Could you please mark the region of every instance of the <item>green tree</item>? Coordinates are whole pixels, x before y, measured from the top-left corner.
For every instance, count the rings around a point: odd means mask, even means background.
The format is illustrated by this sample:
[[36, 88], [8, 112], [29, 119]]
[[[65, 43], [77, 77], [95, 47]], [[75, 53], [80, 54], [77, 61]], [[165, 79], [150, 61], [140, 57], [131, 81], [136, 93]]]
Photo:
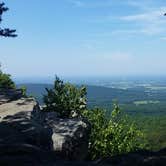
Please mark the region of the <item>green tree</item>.
[[56, 76], [53, 89], [48, 89], [46, 88], [47, 93], [43, 98], [45, 105], [46, 106], [44, 110], [47, 111], [54, 111], [59, 113], [61, 117], [71, 117], [72, 115], [72, 113], [77, 113], [75, 114], [80, 115], [82, 110], [86, 109], [86, 88], [82, 86], [83, 87], [77, 87], [71, 84], [67, 83], [65, 83], [57, 77]]
[[27, 90], [26, 86], [21, 86], [20, 88], [22, 92], [22, 95], [25, 97], [27, 97]]
[[12, 80], [10, 75], [8, 74], [3, 73], [1, 69], [1, 64], [0, 66], [0, 89], [15, 89], [15, 87], [16, 87], [14, 82]]
[[[0, 26], [0, 36], [7, 37], [15, 37], [18, 35], [15, 34], [16, 30], [7, 28], [1, 28]], [[5, 4], [3, 2], [1, 3], [0, 1], [0, 25], [2, 21], [2, 17], [3, 13], [9, 10], [6, 6], [5, 8]]]
[[[14, 82], [12, 80], [10, 75], [8, 74], [3, 73], [1, 69], [1, 63], [0, 66], [0, 89], [14, 89], [16, 87]], [[6, 28], [2, 29], [0, 25], [0, 35], [0, 36], [7, 37], [15, 37], [18, 36], [14, 33], [17, 31], [12, 29]], [[5, 3], [1, 2], [0, 3], [0, 23], [1, 25], [2, 19], [2, 17], [3, 13], [9, 10], [6, 6], [5, 8]]]
[[111, 118], [107, 118], [105, 111], [101, 109], [87, 110], [83, 112], [83, 115], [88, 119], [92, 126], [90, 139], [89, 144], [89, 155], [91, 159], [95, 159], [103, 157], [107, 157], [121, 154], [133, 151], [144, 148], [145, 147], [144, 140], [144, 136], [142, 132], [138, 129], [134, 122], [129, 122], [127, 116], [121, 112], [121, 111], [117, 105], [115, 105], [114, 109], [111, 114]]
[[134, 151], [141, 149], [145, 147], [144, 141], [144, 137], [143, 133], [139, 129], [133, 121], [129, 120], [129, 118], [122, 112], [117, 104], [115, 104], [114, 109], [109, 117], [104, 110], [98, 108], [91, 110], [86, 110], [86, 87], [80, 87], [80, 88], [68, 83], [65, 83], [57, 77], [56, 78], [53, 89], [46, 89], [47, 93], [44, 97], [44, 102], [46, 106], [44, 110], [47, 111], [55, 111], [59, 113], [63, 117], [70, 117], [72, 112], [73, 111], [87, 119], [91, 124], [91, 132], [89, 142], [89, 155], [91, 159], [95, 159], [103, 157], [107, 157]]

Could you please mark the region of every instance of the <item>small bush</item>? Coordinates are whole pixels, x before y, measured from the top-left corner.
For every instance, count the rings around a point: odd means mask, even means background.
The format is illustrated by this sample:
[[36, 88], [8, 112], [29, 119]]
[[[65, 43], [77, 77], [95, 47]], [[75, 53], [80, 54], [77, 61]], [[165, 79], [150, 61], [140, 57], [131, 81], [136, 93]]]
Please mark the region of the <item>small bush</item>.
[[65, 83], [57, 77], [56, 76], [56, 80], [55, 80], [53, 89], [47, 89], [46, 87], [47, 94], [43, 96], [45, 97], [43, 98], [45, 105], [45, 111], [55, 111], [59, 113], [61, 117], [71, 117], [73, 112], [79, 115], [80, 115], [81, 111], [85, 109], [86, 109], [86, 88], [82, 86], [83, 87], [77, 87], [71, 84], [67, 83]]
[[83, 114], [90, 122], [92, 126], [90, 139], [89, 146], [89, 155], [91, 159], [95, 159], [103, 157], [107, 157], [121, 154], [133, 151], [135, 151], [144, 147], [144, 136], [143, 134], [137, 127], [133, 122], [129, 123], [126, 116], [122, 113], [117, 105], [115, 105], [115, 107], [111, 114], [111, 117], [108, 119], [104, 110], [100, 109], [88, 110], [83, 112]]
[[[27, 90], [26, 86], [21, 86], [20, 88], [22, 92], [22, 95], [25, 97], [27, 97]], [[29, 97], [30, 97], [30, 96], [29, 95]]]
[[0, 69], [0, 89], [15, 89], [15, 87], [16, 87], [14, 82], [12, 80], [10, 75], [8, 74], [3, 73]]
[[108, 157], [125, 153], [138, 150], [144, 148], [145, 144], [144, 143], [144, 136], [142, 132], [138, 129], [134, 122], [128, 119], [127, 115], [123, 114], [116, 103], [115, 107], [110, 116], [107, 116], [106, 112], [102, 109], [86, 110], [86, 87], [81, 87], [79, 88], [75, 86], [68, 83], [65, 83], [58, 78], [56, 78], [53, 89], [46, 89], [47, 93], [44, 97], [45, 111], [55, 111], [60, 113], [61, 117], [71, 117], [72, 110], [73, 111], [82, 116], [86, 118], [91, 124], [91, 132], [89, 142], [89, 155], [91, 159], [96, 159], [104, 157]]

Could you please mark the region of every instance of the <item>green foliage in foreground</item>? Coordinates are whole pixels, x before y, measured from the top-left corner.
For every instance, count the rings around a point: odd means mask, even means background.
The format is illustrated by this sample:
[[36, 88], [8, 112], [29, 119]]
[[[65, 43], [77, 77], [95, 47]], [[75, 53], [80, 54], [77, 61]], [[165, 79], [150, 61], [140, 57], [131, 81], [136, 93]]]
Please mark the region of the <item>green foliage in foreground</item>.
[[0, 69], [0, 89], [15, 89], [15, 87], [16, 87], [14, 82], [12, 80], [10, 75], [8, 74], [3, 73]]
[[137, 127], [133, 122], [128, 121], [127, 116], [123, 114], [116, 104], [113, 111], [109, 117], [103, 109], [86, 110], [86, 87], [81, 87], [79, 88], [69, 83], [65, 83], [58, 78], [56, 78], [53, 89], [46, 89], [47, 93], [44, 97], [44, 102], [46, 106], [44, 110], [47, 111], [55, 111], [60, 113], [61, 117], [71, 117], [72, 110], [78, 114], [86, 118], [91, 124], [91, 133], [89, 143], [89, 155], [91, 159], [95, 159], [103, 157], [112, 156], [129, 152], [144, 148], [144, 139], [143, 141], [144, 135]]
[[128, 120], [127, 116], [123, 115], [122, 113], [117, 105], [115, 105], [115, 107], [111, 114], [111, 118], [107, 118], [106, 113], [101, 109], [88, 110], [83, 112], [83, 114], [90, 122], [92, 126], [91, 137], [90, 135], [89, 153], [91, 158], [94, 159], [105, 157], [112, 156], [129, 152], [138, 150], [144, 148], [145, 148], [145, 144], [144, 137], [143, 133], [137, 127], [133, 122], [129, 123]]
[[[27, 90], [26, 86], [21, 86], [20, 88], [22, 92], [22, 95], [25, 97], [27, 97]], [[29, 95], [29, 97], [30, 97], [30, 96]]]
[[71, 117], [73, 112], [79, 115], [80, 115], [81, 111], [85, 109], [86, 109], [86, 88], [84, 87], [80, 87], [80, 88], [68, 83], [65, 83], [57, 77], [56, 76], [56, 80], [55, 80], [53, 89], [50, 89], [46, 88], [47, 93], [43, 98], [45, 106], [46, 106], [44, 110], [47, 111], [55, 111], [59, 113], [61, 117]]

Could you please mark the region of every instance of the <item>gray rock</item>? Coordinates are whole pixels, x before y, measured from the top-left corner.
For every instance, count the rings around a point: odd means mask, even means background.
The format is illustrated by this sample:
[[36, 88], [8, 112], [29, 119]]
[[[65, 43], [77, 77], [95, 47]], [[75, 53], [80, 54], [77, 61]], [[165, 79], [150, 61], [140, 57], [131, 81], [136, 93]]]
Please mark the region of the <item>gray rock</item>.
[[21, 112], [26, 112], [27, 114], [27, 118], [30, 118], [32, 110], [33, 111], [35, 111], [40, 109], [37, 102], [36, 102], [34, 98], [19, 98], [21, 99], [11, 101], [6, 103], [1, 104], [0, 107], [0, 115], [1, 119], [7, 116], [11, 116]]
[[[0, 143], [7, 144], [14, 144], [16, 143], [21, 144], [19, 143], [29, 144], [44, 148], [45, 149], [50, 149], [51, 145], [51, 134], [49, 129], [36, 122], [32, 117], [32, 112], [40, 112], [40, 108], [38, 104], [35, 100], [34, 98], [22, 98], [24, 97], [9, 101], [0, 105], [0, 115], [1, 119], [0, 128], [1, 135], [0, 136]], [[11, 98], [11, 92], [9, 96], [8, 95], [9, 93], [6, 93], [6, 98]]]
[[144, 150], [139, 151], [135, 152], [131, 152], [127, 154], [117, 155], [119, 156], [110, 157], [102, 159], [97, 162], [96, 163], [97, 166], [131, 166], [165, 166], [166, 162], [166, 148], [156, 152], [155, 152]]
[[[1, 135], [0, 136], [0, 143], [5, 144], [9, 144], [11, 145], [16, 143], [19, 144], [28, 144], [39, 147], [44, 150], [48, 150], [57, 153], [62, 156], [69, 159], [75, 159], [80, 160], [84, 159], [87, 155], [88, 149], [88, 141], [90, 130], [90, 125], [86, 122], [78, 118], [68, 119], [62, 119], [58, 118], [58, 114], [55, 112], [45, 112], [41, 111], [39, 106], [35, 99], [31, 98], [20, 98], [18, 99], [9, 101], [0, 105], [0, 115], [1, 119], [0, 128]], [[10, 132], [5, 132], [4, 128]]]
[[23, 97], [22, 90], [20, 89], [0, 89], [0, 104], [6, 103], [10, 101], [19, 99], [19, 98]]
[[52, 130], [38, 123], [32, 119], [29, 112], [19, 112], [14, 115], [10, 116], [6, 116], [5, 119], [4, 117], [0, 124], [0, 133], [1, 131], [0, 139], [0, 143], [3, 144], [21, 144], [21, 143], [33, 145], [43, 149], [44, 150], [50, 150], [52, 147], [52, 140], [51, 138], [52, 134]]
[[52, 121], [56, 120], [59, 116], [60, 115], [56, 112], [48, 112], [42, 111], [41, 107], [40, 109], [34, 109], [31, 113], [31, 118], [37, 122], [38, 123], [42, 124], [46, 124], [46, 122]]
[[88, 147], [88, 142], [90, 131], [90, 125], [86, 122], [80, 119], [58, 119], [58, 118], [54, 121], [49, 122], [49, 126], [53, 129], [52, 139], [53, 145], [53, 151], [61, 153], [61, 155], [69, 159], [82, 160], [86, 158], [87, 157]]
[[29, 112], [21, 112], [11, 116], [6, 116], [0, 124], [0, 130], [1, 134], [0, 139], [0, 143], [5, 144], [16, 144], [14, 143], [21, 144], [28, 144], [36, 146], [44, 150], [55, 152], [57, 154], [67, 159], [83, 160], [87, 157], [88, 147], [88, 140], [90, 131], [90, 127], [89, 124], [80, 119], [61, 119], [57, 118], [53, 120], [46, 120], [43, 124], [39, 123], [35, 120], [29, 116]]
[[[58, 114], [54, 112], [44, 112], [40, 111], [40, 113], [33, 113], [34, 116], [35, 114], [35, 121], [44, 126], [48, 129], [51, 130], [51, 142], [50, 144], [52, 145], [51, 150], [68, 159], [82, 160], [86, 158], [87, 157], [88, 149], [88, 143], [90, 131], [90, 124], [84, 120], [78, 118], [66, 119], [62, 119], [58, 118]], [[38, 117], [39, 119], [36, 118]]]
[[48, 128], [51, 129], [52, 137], [51, 135], [52, 142], [52, 146], [51, 150], [57, 153], [66, 158], [71, 159], [81, 160], [86, 158], [88, 151], [88, 143], [90, 131], [90, 124], [84, 120], [80, 118], [62, 119], [58, 118], [58, 114], [55, 112], [34, 111], [32, 114], [32, 118], [36, 120], [35, 121]]

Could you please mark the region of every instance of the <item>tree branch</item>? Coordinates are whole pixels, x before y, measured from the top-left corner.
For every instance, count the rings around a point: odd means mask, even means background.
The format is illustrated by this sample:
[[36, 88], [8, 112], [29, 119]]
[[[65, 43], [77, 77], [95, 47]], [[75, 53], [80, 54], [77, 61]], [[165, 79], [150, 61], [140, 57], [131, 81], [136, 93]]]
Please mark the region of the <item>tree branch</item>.
[[[5, 37], [17, 37], [16, 33], [15, 35], [16, 30], [7, 28], [3, 29], [0, 27], [0, 36]], [[0, 24], [2, 21], [2, 14], [7, 11], [9, 10], [6, 6], [5, 8], [5, 3], [1, 2], [3, 3], [0, 3]]]

